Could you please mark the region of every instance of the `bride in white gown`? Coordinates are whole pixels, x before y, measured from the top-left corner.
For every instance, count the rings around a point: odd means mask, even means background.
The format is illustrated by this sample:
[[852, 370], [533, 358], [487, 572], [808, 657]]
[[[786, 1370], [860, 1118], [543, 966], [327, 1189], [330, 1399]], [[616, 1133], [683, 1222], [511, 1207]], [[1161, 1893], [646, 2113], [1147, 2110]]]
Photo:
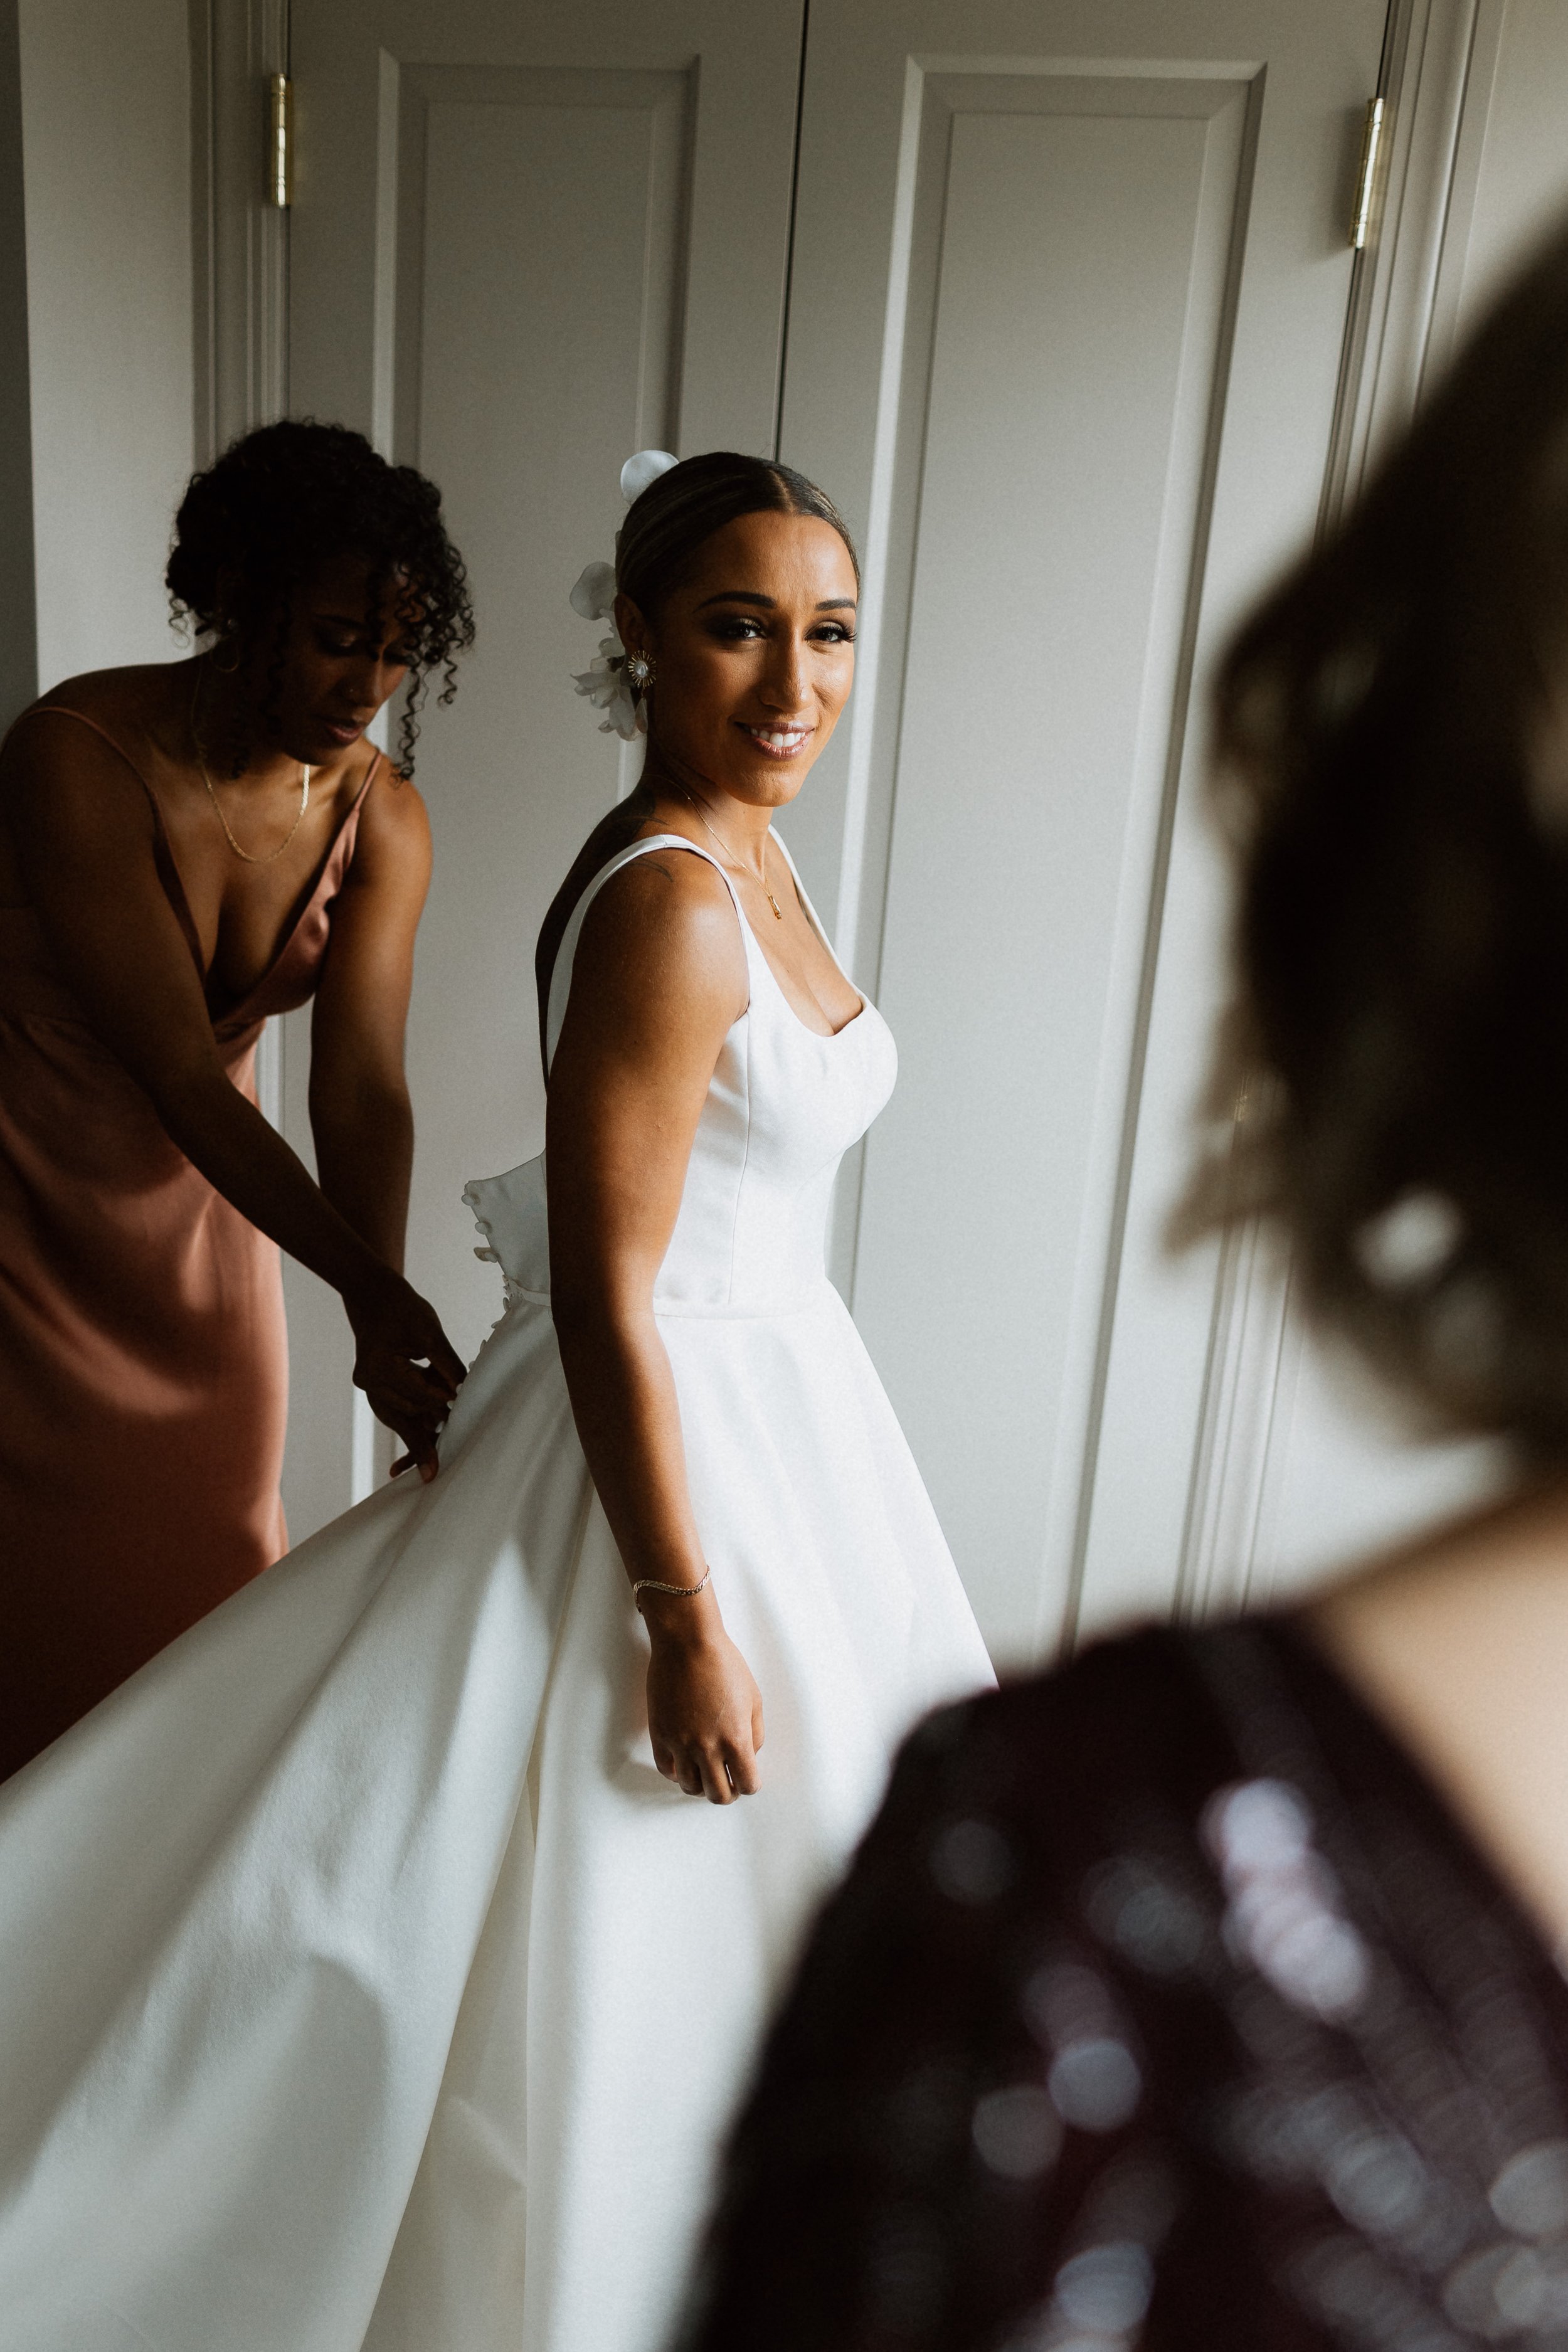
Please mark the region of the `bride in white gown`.
[[[842, 527], [810, 485], [755, 460], [710, 457], [663, 471], [635, 502], [620, 543], [625, 635], [586, 685], [620, 722], [652, 709], [648, 779], [585, 849], [546, 929], [549, 1159], [468, 1191], [506, 1282], [507, 1308], [460, 1391], [430, 1487], [400, 1481], [321, 1533], [163, 1653], [0, 1792], [0, 2347], [25, 2352], [654, 2352], [668, 2330], [707, 2197], [709, 2168], [763, 2021], [812, 1911], [876, 1806], [892, 1747], [922, 1710], [991, 1679], [985, 1654], [912, 1461], [823, 1259], [834, 1171], [891, 1091], [896, 1056], [887, 1028], [840, 972], [769, 822], [821, 750], [849, 685], [856, 572]], [[578, 608], [605, 610], [607, 583], [584, 575]]]

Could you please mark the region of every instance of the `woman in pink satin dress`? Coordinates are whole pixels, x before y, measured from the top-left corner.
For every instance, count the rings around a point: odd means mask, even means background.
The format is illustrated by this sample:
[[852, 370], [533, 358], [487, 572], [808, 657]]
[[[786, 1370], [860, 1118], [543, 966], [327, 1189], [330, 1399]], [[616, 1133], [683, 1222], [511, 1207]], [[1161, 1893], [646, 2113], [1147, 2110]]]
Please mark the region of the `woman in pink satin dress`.
[[[288, 1391], [279, 1247], [339, 1290], [356, 1338], [355, 1379], [426, 1477], [436, 1475], [436, 1438], [463, 1370], [431, 1309], [400, 1275], [413, 1137], [402, 1054], [415, 941], [431, 867], [427, 817], [408, 780], [421, 683], [472, 642], [465, 578], [432, 486], [342, 428], [282, 423], [250, 435], [189, 486], [167, 574], [172, 599], [212, 643], [193, 660], [81, 676], [55, 689], [16, 721], [0, 754], [0, 1776], [16, 1769], [178, 1633], [278, 1557], [287, 1544], [279, 1492]], [[314, 998], [310, 1106], [319, 1186], [257, 1109], [253, 1059], [266, 1018]], [[396, 767], [363, 740], [368, 723], [398, 688], [409, 688]]]

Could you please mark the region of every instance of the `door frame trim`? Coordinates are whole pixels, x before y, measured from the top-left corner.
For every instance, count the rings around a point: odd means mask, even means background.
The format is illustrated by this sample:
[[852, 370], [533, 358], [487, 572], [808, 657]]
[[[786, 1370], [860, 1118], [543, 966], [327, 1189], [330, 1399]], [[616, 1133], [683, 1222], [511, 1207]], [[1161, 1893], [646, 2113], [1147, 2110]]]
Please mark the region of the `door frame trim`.
[[[1319, 520], [1320, 538], [1331, 529], [1451, 358], [1457, 342], [1481, 156], [1500, 47], [1505, 0], [1392, 0], [1380, 82], [1390, 125], [1373, 235], [1357, 259], [1352, 283], [1339, 390]], [[1262, 1219], [1233, 1227], [1222, 1243], [1190, 1495], [1175, 1583], [1174, 1613], [1190, 1620], [1265, 1602], [1273, 1585], [1278, 1521], [1306, 1328], [1290, 1264]]]
[[[195, 464], [205, 467], [234, 437], [287, 413], [289, 403], [288, 325], [289, 214], [265, 201], [265, 94], [268, 78], [289, 68], [289, 0], [190, 0], [194, 433]], [[272, 1021], [264, 1029], [255, 1059], [258, 1103], [273, 1126], [282, 1128], [285, 1040], [282, 1023]]]
[[289, 0], [191, 0], [193, 227], [196, 462], [205, 465], [237, 435], [286, 413], [288, 403], [288, 213], [265, 202], [266, 86], [269, 76], [289, 70]]

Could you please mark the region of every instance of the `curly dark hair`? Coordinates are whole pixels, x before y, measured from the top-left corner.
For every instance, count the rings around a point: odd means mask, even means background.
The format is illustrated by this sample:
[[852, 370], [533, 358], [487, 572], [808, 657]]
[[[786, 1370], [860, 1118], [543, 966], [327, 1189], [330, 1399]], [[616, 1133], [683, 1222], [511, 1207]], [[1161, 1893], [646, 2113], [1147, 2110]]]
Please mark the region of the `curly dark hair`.
[[1238, 993], [1219, 1076], [1228, 1091], [1245, 1065], [1263, 1076], [1252, 1116], [1199, 1171], [1177, 1233], [1263, 1210], [1289, 1233], [1307, 1301], [1447, 1428], [1508, 1434], [1536, 1458], [1568, 1456], [1568, 226], [1504, 294], [1340, 529], [1260, 606], [1231, 647], [1218, 685], [1215, 802], [1239, 859]]
[[344, 426], [291, 418], [258, 428], [236, 440], [210, 467], [192, 478], [180, 506], [165, 579], [175, 618], [192, 617], [199, 633], [272, 639], [264, 724], [275, 719], [294, 596], [327, 562], [348, 553], [369, 562], [371, 596], [377, 604], [396, 583], [395, 614], [410, 657], [399, 739], [399, 766], [410, 775], [430, 671], [445, 672], [439, 703], [449, 704], [456, 690], [456, 659], [473, 645], [475, 630], [465, 566], [444, 527], [438, 489], [412, 467], [389, 465], [363, 436]]

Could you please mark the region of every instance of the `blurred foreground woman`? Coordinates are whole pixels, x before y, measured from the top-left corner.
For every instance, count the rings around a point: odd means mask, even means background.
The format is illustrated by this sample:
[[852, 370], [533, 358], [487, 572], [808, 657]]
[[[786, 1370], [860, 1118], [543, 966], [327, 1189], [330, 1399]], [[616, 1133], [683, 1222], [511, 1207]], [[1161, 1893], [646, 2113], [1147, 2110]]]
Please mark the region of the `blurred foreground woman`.
[[1362, 1570], [1300, 1613], [1202, 1631], [1151, 1630], [1096, 1648], [1060, 1672], [937, 1717], [908, 1744], [884, 1808], [816, 1935], [731, 2150], [728, 2190], [688, 2333], [686, 2352], [1281, 2352], [1568, 2344], [1568, 236], [1510, 291], [1336, 540], [1286, 583], [1241, 635], [1220, 682], [1220, 807], [1239, 860], [1239, 1027], [1272, 1110], [1233, 1168], [1202, 1172], [1187, 1226], [1262, 1211], [1277, 1223], [1316, 1310], [1436, 1425], [1512, 1439], [1519, 1475], [1505, 1500]]

